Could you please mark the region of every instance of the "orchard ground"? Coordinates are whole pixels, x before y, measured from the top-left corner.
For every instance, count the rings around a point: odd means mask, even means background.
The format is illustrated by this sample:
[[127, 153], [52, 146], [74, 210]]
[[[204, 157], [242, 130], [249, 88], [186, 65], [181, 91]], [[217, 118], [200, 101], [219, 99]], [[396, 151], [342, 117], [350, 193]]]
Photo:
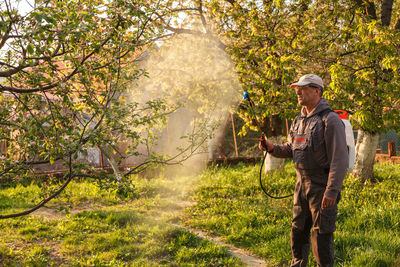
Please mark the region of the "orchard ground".
[[[252, 166], [239, 165], [235, 167], [214, 166], [207, 169], [197, 176], [161, 176], [151, 179], [132, 177], [135, 193], [122, 195], [115, 189], [105, 189], [85, 180], [75, 180], [62, 195], [30, 216], [0, 221], [0, 264], [4, 266], [242, 266], [246, 264], [230, 254], [227, 247], [193, 234], [190, 229], [201, 230], [211, 236], [217, 236], [225, 243], [244, 249], [264, 259], [272, 266], [288, 266], [290, 259], [291, 198], [283, 200], [266, 199], [258, 184], [258, 165]], [[375, 169], [375, 178], [373, 182], [362, 183], [349, 175], [345, 180], [335, 236], [336, 266], [400, 266], [400, 165], [376, 164]], [[18, 211], [31, 206], [40, 200], [43, 184], [30, 182], [23, 185], [3, 184], [0, 193], [0, 208], [2, 214]], [[295, 180], [295, 174], [291, 163], [287, 163], [283, 172], [266, 175], [263, 181], [272, 194], [281, 195], [292, 192]], [[310, 255], [310, 267], [316, 264]]]

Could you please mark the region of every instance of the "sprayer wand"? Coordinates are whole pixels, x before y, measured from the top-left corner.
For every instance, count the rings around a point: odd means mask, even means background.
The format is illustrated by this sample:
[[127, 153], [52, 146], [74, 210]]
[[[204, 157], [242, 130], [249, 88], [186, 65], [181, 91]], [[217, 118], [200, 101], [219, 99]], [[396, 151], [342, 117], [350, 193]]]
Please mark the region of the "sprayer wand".
[[268, 149], [266, 144], [265, 142], [265, 138], [262, 131], [253, 107], [255, 103], [251, 100], [249, 95], [247, 91], [244, 91], [243, 96], [243, 100], [248, 100], [250, 109], [256, 123], [257, 127], [259, 131], [262, 135], [259, 140], [260, 141], [262, 146], [266, 149], [261, 165], [259, 173], [259, 180], [260, 186], [264, 193], [269, 197], [275, 199], [281, 199], [286, 198], [292, 196], [292, 194], [284, 196], [273, 196], [267, 191], [262, 182], [262, 171], [266, 157]]

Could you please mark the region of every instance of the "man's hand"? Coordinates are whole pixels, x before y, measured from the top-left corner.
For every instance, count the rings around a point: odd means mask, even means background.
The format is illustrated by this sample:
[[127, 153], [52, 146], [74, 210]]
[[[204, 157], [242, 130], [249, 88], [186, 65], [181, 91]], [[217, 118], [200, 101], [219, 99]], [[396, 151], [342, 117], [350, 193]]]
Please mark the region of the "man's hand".
[[[268, 148], [267, 150], [269, 151], [273, 150], [274, 146], [271, 142], [266, 139], [264, 141], [266, 145], [267, 149]], [[259, 149], [263, 151], [266, 151], [265, 147], [262, 144], [260, 140], [259, 145]]]
[[328, 208], [334, 206], [336, 202], [336, 198], [331, 198], [324, 195], [322, 201], [321, 205], [321, 209]]

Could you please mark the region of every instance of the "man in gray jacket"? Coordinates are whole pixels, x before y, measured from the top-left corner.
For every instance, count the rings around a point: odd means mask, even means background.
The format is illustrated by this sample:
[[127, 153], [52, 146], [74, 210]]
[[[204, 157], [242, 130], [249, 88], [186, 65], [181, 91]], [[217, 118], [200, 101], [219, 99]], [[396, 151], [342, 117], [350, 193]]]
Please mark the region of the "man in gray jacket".
[[298, 102], [302, 107], [301, 112], [292, 123], [287, 143], [283, 145], [276, 145], [265, 139], [265, 147], [260, 143], [259, 147], [276, 157], [285, 158], [293, 158], [297, 176], [297, 181], [295, 186], [293, 215], [291, 237], [292, 261], [291, 266], [307, 266], [310, 244], [310, 230], [312, 229], [311, 241], [313, 253], [318, 266], [333, 266], [334, 254], [333, 233], [336, 229], [335, 225], [337, 216], [337, 205], [339, 201], [341, 188], [348, 166], [348, 152], [345, 134], [345, 126], [336, 113], [332, 111], [326, 100], [322, 98], [323, 82], [319, 76], [312, 74], [308, 74], [301, 77], [298, 82], [293, 83], [290, 87], [295, 89], [298, 98]]

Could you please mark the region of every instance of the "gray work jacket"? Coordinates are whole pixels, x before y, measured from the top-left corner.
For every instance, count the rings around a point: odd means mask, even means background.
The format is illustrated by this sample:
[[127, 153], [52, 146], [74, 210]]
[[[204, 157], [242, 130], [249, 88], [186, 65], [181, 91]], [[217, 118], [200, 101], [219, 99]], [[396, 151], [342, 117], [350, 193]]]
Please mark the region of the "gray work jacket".
[[325, 121], [317, 114], [327, 109], [331, 109], [325, 98], [321, 98], [320, 102], [310, 114], [306, 114], [304, 107], [299, 115], [292, 124], [288, 138], [288, 142], [283, 145], [275, 145], [270, 155], [281, 158], [294, 158], [297, 175], [299, 180], [308, 173], [315, 173], [315, 169], [322, 172], [326, 172], [325, 181], [320, 181], [321, 177], [317, 177], [315, 182], [326, 185], [325, 195], [332, 198], [336, 198], [341, 189], [348, 165], [348, 149], [346, 143], [345, 128], [344, 124], [336, 113], [332, 112], [327, 113]]

